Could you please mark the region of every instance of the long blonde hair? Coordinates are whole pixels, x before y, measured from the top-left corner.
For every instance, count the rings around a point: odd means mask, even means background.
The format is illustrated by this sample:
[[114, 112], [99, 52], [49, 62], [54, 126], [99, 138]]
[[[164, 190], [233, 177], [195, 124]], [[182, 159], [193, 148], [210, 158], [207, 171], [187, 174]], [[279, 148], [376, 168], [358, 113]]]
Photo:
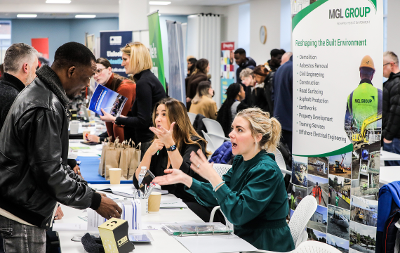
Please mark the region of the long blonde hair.
[[131, 57], [130, 58], [129, 67], [129, 71], [134, 75], [143, 71], [144, 70], [151, 69], [153, 64], [152, 61], [149, 51], [141, 42], [134, 42], [132, 43], [128, 43], [125, 47], [121, 48], [121, 52], [126, 54]]
[[[164, 98], [157, 103], [154, 108], [152, 117], [154, 126], [157, 124], [155, 123], [157, 107], [162, 104], [166, 106], [166, 114], [168, 118], [169, 124], [175, 121], [175, 125], [173, 131], [173, 138], [176, 144], [179, 151], [183, 143], [188, 144], [195, 144], [201, 149], [200, 141], [202, 141], [204, 144], [205, 155], [211, 155], [206, 151], [207, 143], [196, 131], [193, 127], [188, 116], [187, 111], [185, 105], [181, 102], [173, 98]], [[194, 136], [198, 138], [198, 140], [194, 141], [190, 138]]]
[[252, 133], [253, 138], [257, 138], [256, 137], [259, 133], [263, 136], [258, 144], [260, 148], [269, 152], [274, 152], [278, 146], [281, 136], [281, 125], [277, 119], [273, 117], [271, 119], [268, 112], [265, 112], [258, 108], [249, 108], [239, 112], [235, 117], [241, 117], [249, 121], [250, 125], [250, 129]]

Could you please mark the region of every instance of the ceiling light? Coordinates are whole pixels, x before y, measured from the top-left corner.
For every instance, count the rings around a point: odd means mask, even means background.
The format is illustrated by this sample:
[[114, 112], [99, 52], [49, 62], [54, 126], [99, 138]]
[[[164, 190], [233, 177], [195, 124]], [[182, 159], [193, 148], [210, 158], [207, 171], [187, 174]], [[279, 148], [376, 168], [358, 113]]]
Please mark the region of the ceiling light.
[[169, 1], [149, 1], [149, 5], [168, 5], [172, 3]]
[[17, 14], [17, 18], [36, 18], [37, 16], [37, 14]]
[[57, 4], [70, 4], [71, 2], [71, 0], [46, 0], [46, 3]]
[[94, 18], [97, 16], [95, 15], [75, 15], [75, 18]]

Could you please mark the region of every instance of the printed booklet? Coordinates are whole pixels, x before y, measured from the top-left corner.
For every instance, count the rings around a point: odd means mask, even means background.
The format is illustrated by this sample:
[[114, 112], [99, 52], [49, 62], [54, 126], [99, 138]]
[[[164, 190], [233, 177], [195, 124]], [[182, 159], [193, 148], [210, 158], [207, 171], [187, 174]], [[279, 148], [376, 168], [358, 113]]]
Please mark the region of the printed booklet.
[[104, 116], [100, 109], [102, 109], [106, 112], [110, 113], [113, 117], [119, 117], [126, 102], [127, 98], [108, 88], [102, 85], [98, 85], [93, 95], [88, 109], [102, 116]]

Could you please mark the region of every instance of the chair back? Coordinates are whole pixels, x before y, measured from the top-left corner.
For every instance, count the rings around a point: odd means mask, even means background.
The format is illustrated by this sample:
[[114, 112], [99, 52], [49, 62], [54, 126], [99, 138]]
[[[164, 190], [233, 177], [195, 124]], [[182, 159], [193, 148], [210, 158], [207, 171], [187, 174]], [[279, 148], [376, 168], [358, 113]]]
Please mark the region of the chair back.
[[307, 241], [302, 243], [294, 250], [290, 252], [295, 253], [340, 253], [341, 251], [332, 246], [327, 244], [328, 243], [324, 243], [316, 241]]
[[203, 135], [205, 139], [207, 142], [207, 150], [211, 152], [213, 154], [216, 149], [211, 138], [210, 139], [209, 135], [202, 130]]
[[192, 125], [193, 125], [194, 122], [196, 117], [196, 114], [188, 112], [187, 113], [189, 118]]
[[232, 165], [224, 164], [218, 164], [214, 163], [213, 166], [214, 170], [218, 173], [221, 178], [225, 174], [229, 171], [230, 168], [231, 170]]
[[225, 134], [222, 127], [218, 121], [207, 118], [203, 118], [202, 120], [207, 129], [207, 133], [212, 133], [210, 134], [218, 135], [222, 137], [225, 137]]
[[275, 160], [281, 171], [284, 177], [286, 173], [287, 174], [292, 175], [292, 172], [287, 170], [286, 164], [281, 152], [277, 149], [276, 149], [274, 153], [275, 155]]
[[290, 220], [289, 225], [289, 226], [294, 243], [296, 247], [301, 243], [306, 240], [307, 240], [307, 237], [302, 236], [302, 234], [305, 230], [307, 224], [309, 220], [317, 209], [317, 204], [316, 200], [313, 196], [309, 195], [308, 195], [300, 201], [299, 205], [296, 208]]

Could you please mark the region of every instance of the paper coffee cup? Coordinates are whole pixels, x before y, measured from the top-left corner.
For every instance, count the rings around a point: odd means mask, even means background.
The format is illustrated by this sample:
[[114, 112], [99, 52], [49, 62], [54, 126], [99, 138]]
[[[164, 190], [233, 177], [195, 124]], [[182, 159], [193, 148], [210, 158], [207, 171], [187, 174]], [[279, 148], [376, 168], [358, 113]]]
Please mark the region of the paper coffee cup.
[[120, 184], [121, 174], [121, 168], [110, 168], [109, 170], [110, 180], [110, 184]]
[[88, 140], [88, 135], [90, 135], [91, 131], [83, 131], [83, 140], [86, 141]]
[[70, 127], [69, 125], [70, 130], [70, 134], [78, 134], [79, 126], [80, 122], [79, 124], [79, 121], [74, 120], [70, 122]]
[[161, 193], [159, 192], [152, 192], [149, 197], [148, 204], [148, 211], [151, 212], [158, 212], [160, 208], [161, 197]]

